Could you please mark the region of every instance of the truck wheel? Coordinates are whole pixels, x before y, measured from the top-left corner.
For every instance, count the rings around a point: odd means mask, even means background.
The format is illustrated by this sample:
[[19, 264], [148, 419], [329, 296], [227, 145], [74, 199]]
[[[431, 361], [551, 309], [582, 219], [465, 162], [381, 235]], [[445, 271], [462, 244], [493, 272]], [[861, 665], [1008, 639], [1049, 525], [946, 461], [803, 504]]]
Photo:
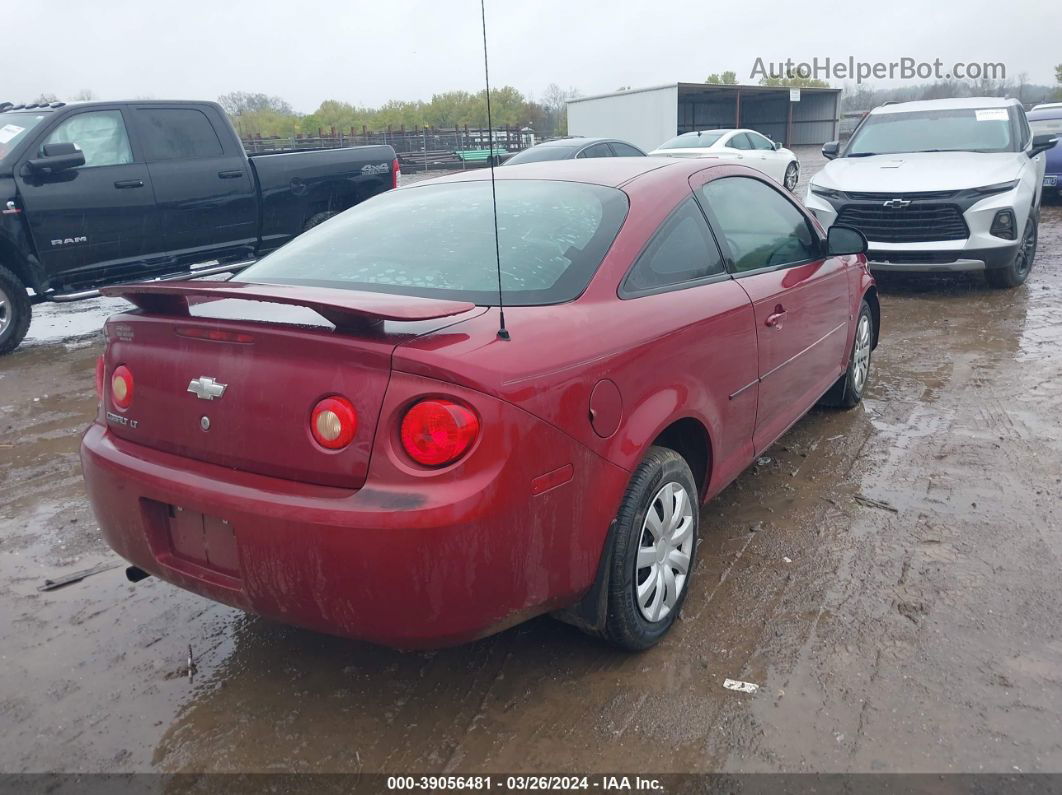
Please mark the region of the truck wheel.
[[0, 265], [0, 355], [12, 352], [21, 342], [29, 329], [32, 309], [25, 287], [16, 275]]
[[335, 216], [337, 213], [333, 211], [323, 211], [312, 216], [305, 222], [303, 230], [304, 232]]
[[677, 618], [687, 594], [698, 536], [699, 505], [698, 492], [690, 467], [682, 456], [670, 448], [652, 447], [631, 478], [616, 520], [615, 539], [611, 556], [604, 637], [617, 646], [629, 650], [643, 650], [655, 645], [666, 633]]
[[1005, 267], [985, 271], [986, 278], [990, 286], [997, 288], [1013, 288], [1019, 286], [1026, 281], [1032, 266], [1037, 251], [1038, 225], [1036, 220], [1031, 214], [1027, 221], [1021, 242], [1013, 260]]

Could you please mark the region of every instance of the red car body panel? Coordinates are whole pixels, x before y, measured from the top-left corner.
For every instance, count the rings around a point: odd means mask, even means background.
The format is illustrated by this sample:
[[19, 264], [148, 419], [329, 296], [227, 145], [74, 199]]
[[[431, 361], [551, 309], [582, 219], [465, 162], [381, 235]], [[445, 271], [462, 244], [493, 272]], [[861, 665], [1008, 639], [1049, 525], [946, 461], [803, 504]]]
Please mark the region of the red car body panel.
[[[89, 494], [108, 543], [139, 567], [192, 591], [289, 623], [401, 647], [436, 646], [486, 635], [537, 613], [570, 606], [591, 588], [631, 472], [660, 434], [678, 422], [702, 435], [708, 456], [701, 496], [709, 500], [803, 414], [845, 370], [861, 298], [874, 288], [864, 257], [829, 257], [797, 266], [627, 299], [617, 294], [625, 275], [663, 219], [704, 180], [733, 174], [764, 180], [752, 170], [693, 161], [617, 158], [532, 164], [498, 170], [497, 179], [560, 179], [619, 186], [630, 198], [628, 217], [582, 296], [566, 304], [506, 308], [511, 340], [499, 340], [497, 310], [388, 296], [374, 304], [343, 291], [269, 286], [270, 295], [326, 313], [340, 304], [345, 318], [374, 311], [424, 320], [357, 326], [335, 331], [193, 316], [181, 302], [228, 294], [223, 288], [165, 290], [170, 299], [109, 320], [106, 371], [127, 363], [136, 380], [134, 404], [123, 413], [104, 396], [99, 418], [84, 436], [82, 458]], [[438, 470], [418, 466], [405, 455], [397, 434], [402, 415], [413, 402], [426, 396], [457, 400], [479, 415], [482, 433], [465, 457]], [[307, 418], [317, 399], [343, 394], [356, 403], [358, 427], [354, 442], [342, 451], [323, 451], [310, 436]], [[185, 393], [188, 379], [205, 375], [232, 383], [225, 401], [201, 401]], [[250, 335], [254, 342], [215, 341], [180, 334], [183, 326]], [[215, 427], [204, 433], [198, 415], [209, 415]], [[254, 298], [263, 285], [234, 289]], [[482, 172], [445, 180], [487, 179]]]

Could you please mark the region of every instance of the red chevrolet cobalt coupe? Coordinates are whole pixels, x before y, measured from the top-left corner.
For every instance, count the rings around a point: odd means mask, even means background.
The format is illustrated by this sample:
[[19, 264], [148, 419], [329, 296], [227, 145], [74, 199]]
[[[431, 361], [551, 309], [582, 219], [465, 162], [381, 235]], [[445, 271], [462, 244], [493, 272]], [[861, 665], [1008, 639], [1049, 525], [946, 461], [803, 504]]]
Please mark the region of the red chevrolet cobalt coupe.
[[[751, 169], [696, 160], [617, 158], [538, 163], [497, 170], [497, 255], [491, 183], [486, 172], [437, 179], [380, 195], [324, 223], [243, 272], [238, 282], [161, 283], [110, 288], [137, 308], [107, 320], [107, 349], [99, 364], [100, 409], [82, 444], [87, 489], [108, 543], [136, 568], [207, 597], [284, 622], [398, 647], [429, 647], [468, 641], [549, 611], [627, 649], [649, 648], [671, 628], [692, 582], [701, 507], [819, 400], [850, 407], [861, 400], [879, 325], [878, 300], [858, 231], [834, 226], [828, 235], [780, 186]], [[499, 335], [498, 255], [508, 337]]]

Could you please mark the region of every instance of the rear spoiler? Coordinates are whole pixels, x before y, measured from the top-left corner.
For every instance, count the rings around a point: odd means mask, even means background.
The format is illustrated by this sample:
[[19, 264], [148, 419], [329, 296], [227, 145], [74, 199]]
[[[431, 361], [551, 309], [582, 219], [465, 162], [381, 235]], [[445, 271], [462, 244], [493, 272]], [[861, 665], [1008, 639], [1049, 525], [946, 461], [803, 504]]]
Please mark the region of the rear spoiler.
[[187, 282], [129, 284], [104, 287], [99, 291], [104, 295], [124, 298], [142, 310], [148, 313], [188, 317], [190, 304], [210, 300], [233, 299], [301, 306], [313, 310], [340, 328], [362, 326], [369, 322], [386, 320], [415, 321], [442, 318], [460, 314], [475, 308], [475, 304], [469, 302], [413, 297], [390, 294], [329, 288], [232, 282]]

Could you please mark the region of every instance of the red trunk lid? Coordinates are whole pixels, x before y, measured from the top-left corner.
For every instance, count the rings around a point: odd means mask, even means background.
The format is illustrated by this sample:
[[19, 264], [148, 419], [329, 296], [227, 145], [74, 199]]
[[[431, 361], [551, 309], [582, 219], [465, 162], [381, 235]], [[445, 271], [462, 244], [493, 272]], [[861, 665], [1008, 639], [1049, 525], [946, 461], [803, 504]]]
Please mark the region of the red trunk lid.
[[[315, 294], [314, 312], [305, 308], [309, 303], [289, 299], [299, 288], [287, 288], [282, 304], [303, 303], [303, 307], [248, 303], [245, 299], [195, 302], [205, 291], [198, 284], [183, 292], [176, 284], [161, 292], [113, 288], [150, 312], [112, 317], [107, 326], [105, 421], [114, 434], [133, 443], [248, 472], [353, 489], [364, 483], [379, 412], [390, 375], [391, 356], [396, 344], [453, 321], [431, 320], [433, 302], [437, 318], [475, 307], [451, 303], [409, 299], [420, 321], [383, 322], [374, 308], [359, 314], [354, 297], [340, 293], [329, 306], [330, 297]], [[352, 402], [357, 414], [357, 429], [352, 443], [340, 450], [327, 450], [314, 440], [309, 426], [313, 408], [324, 397], [341, 394]], [[133, 399], [125, 411], [117, 407], [110, 395], [109, 379], [117, 366], [126, 365], [133, 377]], [[249, 288], [239, 298], [272, 302], [274, 288], [258, 296]], [[322, 320], [320, 314], [332, 314], [331, 323]]]

